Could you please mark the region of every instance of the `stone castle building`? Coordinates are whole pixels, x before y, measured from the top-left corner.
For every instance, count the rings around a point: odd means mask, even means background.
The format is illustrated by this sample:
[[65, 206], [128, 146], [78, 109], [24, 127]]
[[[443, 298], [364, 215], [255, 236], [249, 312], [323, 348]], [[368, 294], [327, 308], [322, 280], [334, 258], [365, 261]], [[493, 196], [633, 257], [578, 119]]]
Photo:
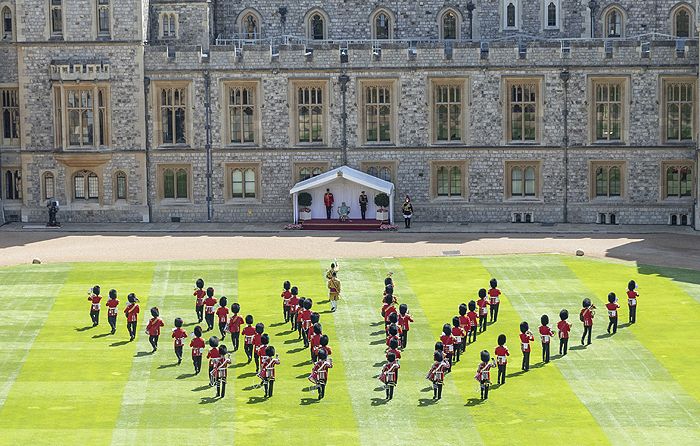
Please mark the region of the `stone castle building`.
[[256, 0], [0, 0], [2, 25], [0, 45], [0, 163], [4, 214], [7, 220], [46, 221], [46, 199], [54, 197], [61, 203], [61, 221], [251, 222], [292, 220], [291, 187], [298, 181], [344, 164], [396, 183], [397, 197], [412, 196], [418, 221], [659, 224], [700, 225], [698, 206], [698, 67], [697, 4], [674, 0], [422, 0], [343, 0], [280, 2]]

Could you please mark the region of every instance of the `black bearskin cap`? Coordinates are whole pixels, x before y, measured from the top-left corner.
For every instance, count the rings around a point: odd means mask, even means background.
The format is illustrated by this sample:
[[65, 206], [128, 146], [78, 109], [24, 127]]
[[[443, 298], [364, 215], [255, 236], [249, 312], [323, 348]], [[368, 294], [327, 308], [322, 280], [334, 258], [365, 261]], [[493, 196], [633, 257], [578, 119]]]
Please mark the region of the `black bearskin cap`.
[[637, 286], [635, 281], [634, 280], [630, 280], [628, 284], [628, 290], [631, 291], [635, 289], [636, 289]]
[[547, 314], [541, 316], [541, 325], [543, 325], [545, 326], [549, 324], [549, 318]]
[[211, 287], [210, 287], [206, 289], [206, 293], [207, 297], [213, 297], [214, 293], [214, 289]]
[[326, 360], [327, 358], [327, 352], [323, 349], [319, 349], [317, 353], [317, 358], [320, 360]]
[[321, 335], [322, 333], [322, 325], [319, 323], [314, 323], [313, 326], [313, 330], [314, 334]]
[[265, 352], [268, 357], [272, 357], [275, 356], [275, 348], [271, 345], [266, 348]]
[[407, 304], [400, 304], [399, 307], [399, 313], [404, 316], [405, 316], [408, 311], [408, 307]]
[[219, 341], [218, 337], [214, 336], [210, 337], [208, 342], [211, 347], [214, 348], [218, 347], [219, 343]]
[[497, 339], [497, 342], [499, 346], [503, 346], [506, 342], [506, 335], [504, 334], [500, 334]]
[[591, 305], [591, 300], [588, 298], [584, 298], [582, 302], [583, 309], [584, 308], [589, 308], [592, 304]]
[[320, 345], [325, 347], [326, 346], [329, 344], [329, 337], [326, 335], [322, 335], [320, 338]]
[[233, 303], [231, 306], [231, 311], [234, 313], [239, 313], [240, 311], [240, 304], [238, 303]]
[[313, 312], [310, 317], [311, 323], [314, 324], [318, 323], [320, 319], [320, 314], [316, 312]]
[[608, 295], [608, 302], [610, 303], [614, 303], [616, 299], [616, 296], [614, 292], [610, 292]]
[[480, 355], [482, 362], [488, 362], [490, 359], [490, 355], [488, 351], [486, 350], [482, 350], [480, 353]]
[[435, 350], [438, 351], [442, 351], [444, 348], [444, 346], [442, 342], [439, 341], [435, 343]]
[[265, 345], [269, 344], [269, 335], [266, 333], [265, 333], [261, 335], [261, 345]]
[[497, 280], [494, 278], [492, 278], [489, 283], [490, 283], [491, 288], [496, 288], [498, 284]]
[[467, 304], [463, 303], [459, 305], [458, 311], [461, 316], [467, 315], [466, 314], [468, 310]]
[[468, 303], [468, 307], [470, 311], [475, 311], [476, 309], [476, 302], [472, 300]]
[[204, 283], [203, 279], [200, 278], [196, 280], [196, 287], [200, 289], [204, 287]]
[[389, 315], [389, 322], [393, 324], [399, 323], [398, 322], [398, 314], [394, 312], [391, 312]]
[[391, 305], [393, 302], [393, 298], [391, 294], [386, 294], [384, 298], [384, 303]]
[[442, 330], [443, 334], [450, 336], [451, 334], [451, 326], [448, 324], [444, 324]]
[[289, 281], [285, 281], [283, 284], [283, 289], [289, 291], [291, 287], [291, 283]]
[[159, 317], [159, 309], [156, 307], [154, 307], [150, 309], [150, 314], [151, 312], [152, 317], [157, 318], [155, 317]]
[[486, 289], [482, 288], [478, 291], [478, 296], [481, 298], [485, 298], [487, 296], [487, 292]]
[[254, 319], [252, 315], [246, 315], [245, 319], [245, 323], [249, 325], [252, 325], [254, 321]]
[[294, 295], [298, 295], [298, 288], [295, 286], [291, 288], [290, 292]]
[[179, 317], [174, 320], [174, 324], [176, 328], [181, 328], [183, 325], [183, 320]]
[[529, 330], [529, 324], [525, 321], [524, 321], [520, 323], [520, 329], [521, 333], [524, 333]]
[[109, 298], [112, 299], [116, 299], [117, 297], [117, 291], [115, 289], [111, 289], [109, 292]]
[[92, 293], [99, 296], [101, 289], [99, 285], [95, 285], [92, 289]]
[[443, 353], [440, 351], [435, 351], [434, 354], [434, 360], [437, 361], [442, 361], [443, 359]]
[[224, 356], [228, 354], [228, 350], [226, 346], [222, 344], [222, 345], [219, 346], [218, 349], [221, 356]]
[[394, 338], [392, 339], [391, 339], [389, 343], [389, 347], [393, 349], [397, 349], [399, 345], [398, 340]]
[[257, 334], [261, 334], [261, 336], [264, 332], [264, 329], [265, 327], [263, 323], [257, 323], [255, 327], [255, 330]]
[[308, 310], [312, 309], [313, 303], [312, 299], [308, 298], [304, 300], [304, 308]]
[[392, 352], [391, 352], [387, 354], [387, 361], [390, 362], [394, 362], [396, 359], [396, 355]]
[[454, 316], [452, 319], [452, 325], [455, 327], [459, 327], [460, 325], [459, 317], [458, 316]]
[[222, 307], [226, 307], [227, 305], [227, 298], [224, 296], [222, 296], [219, 300], [219, 305]]
[[393, 281], [391, 277], [386, 277], [384, 280], [384, 284], [385, 286], [389, 286], [393, 284]]
[[398, 328], [395, 324], [391, 324], [390, 326], [389, 324], [388, 331], [389, 335], [393, 336], [397, 336], [398, 334]]
[[127, 297], [128, 301], [131, 303], [135, 303], [137, 300], [136, 295], [133, 293], [129, 293]]
[[562, 309], [559, 314], [561, 320], [567, 320], [569, 316], [569, 314], [568, 310], [564, 309]]
[[194, 331], [195, 338], [196, 337], [201, 337], [202, 335], [202, 330], [201, 326], [195, 326]]

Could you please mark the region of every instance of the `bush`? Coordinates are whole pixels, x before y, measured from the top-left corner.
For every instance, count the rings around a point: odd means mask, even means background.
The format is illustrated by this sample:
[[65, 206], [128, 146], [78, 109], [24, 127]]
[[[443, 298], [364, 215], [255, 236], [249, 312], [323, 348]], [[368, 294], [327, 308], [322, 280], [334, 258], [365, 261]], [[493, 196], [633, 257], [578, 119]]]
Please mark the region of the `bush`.
[[298, 204], [303, 207], [307, 207], [311, 206], [312, 202], [312, 195], [306, 192], [303, 192], [298, 195]]
[[374, 201], [375, 205], [381, 208], [386, 208], [390, 205], [390, 200], [389, 196], [385, 193], [380, 193], [375, 196]]

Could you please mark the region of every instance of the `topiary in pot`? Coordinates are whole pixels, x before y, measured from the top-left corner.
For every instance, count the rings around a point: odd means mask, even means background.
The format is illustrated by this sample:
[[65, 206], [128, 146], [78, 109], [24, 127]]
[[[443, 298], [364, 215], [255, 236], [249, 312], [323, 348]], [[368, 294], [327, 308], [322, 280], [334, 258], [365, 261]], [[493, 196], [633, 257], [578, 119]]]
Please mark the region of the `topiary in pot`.
[[[311, 206], [312, 202], [312, 195], [306, 192], [303, 192], [298, 195], [298, 204], [303, 208], [307, 208]], [[309, 213], [309, 210], [305, 211]]]
[[388, 195], [385, 193], [378, 193], [374, 198], [374, 202], [376, 206], [381, 209], [384, 209], [388, 207], [390, 203], [390, 199]]

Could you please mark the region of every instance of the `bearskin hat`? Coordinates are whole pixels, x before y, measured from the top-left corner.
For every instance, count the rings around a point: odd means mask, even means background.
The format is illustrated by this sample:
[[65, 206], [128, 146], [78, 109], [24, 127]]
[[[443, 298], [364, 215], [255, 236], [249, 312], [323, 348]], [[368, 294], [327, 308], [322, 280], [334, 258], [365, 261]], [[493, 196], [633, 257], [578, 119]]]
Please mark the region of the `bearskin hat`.
[[236, 314], [240, 312], [240, 304], [238, 303], [233, 303], [231, 306], [231, 311]]
[[385, 288], [384, 293], [389, 295], [393, 295], [394, 287], [393, 289], [393, 284], [389, 284], [385, 286]]
[[609, 303], [613, 303], [617, 300], [616, 296], [614, 292], [610, 292], [608, 295], [608, 301]]
[[399, 345], [398, 341], [396, 338], [392, 338], [389, 343], [389, 347], [392, 349], [397, 349]]
[[152, 307], [150, 310], [151, 315], [155, 318], [159, 317], [159, 309], [156, 307]]
[[318, 323], [320, 319], [320, 314], [316, 312], [313, 312], [310, 317], [311, 323], [314, 324]]
[[485, 298], [487, 295], [487, 290], [485, 288], [481, 288], [480, 290], [479, 288], [478, 294], [479, 298]]
[[326, 335], [322, 335], [320, 338], [320, 345], [325, 347], [326, 346], [329, 344], [329, 337]]
[[92, 293], [99, 296], [101, 289], [99, 285], [95, 285], [92, 289]]
[[265, 333], [261, 335], [261, 341], [260, 339], [261, 345], [265, 345], [269, 344], [269, 335], [266, 333]]
[[491, 288], [496, 288], [498, 284], [497, 279], [493, 278], [492, 278], [489, 283]]
[[308, 310], [312, 309], [313, 303], [312, 299], [308, 298], [304, 300], [304, 308]]
[[444, 348], [444, 346], [442, 342], [439, 341], [435, 343], [435, 350], [438, 351], [442, 351]]
[[541, 325], [543, 325], [545, 326], [549, 324], [549, 318], [547, 314], [541, 316]]
[[460, 325], [459, 317], [458, 316], [454, 316], [452, 320], [452, 325], [455, 327], [459, 327]]
[[195, 326], [194, 331], [195, 338], [196, 337], [201, 337], [202, 335], [202, 330], [201, 326]]
[[218, 337], [214, 336], [213, 336], [209, 338], [208, 343], [212, 348], [215, 348], [219, 346], [219, 341]]
[[488, 351], [486, 350], [482, 350], [480, 353], [480, 355], [482, 362], [488, 362], [490, 359], [490, 355]]
[[275, 356], [275, 348], [271, 345], [266, 348], [265, 352], [268, 357], [272, 357]]
[[569, 316], [569, 314], [568, 310], [564, 309], [562, 309], [559, 314], [561, 320], [567, 320]]
[[384, 303], [390, 305], [393, 303], [393, 298], [391, 294], [386, 294], [384, 298]]
[[322, 333], [322, 326], [319, 322], [313, 324], [313, 330], [314, 334], [321, 335]]
[[435, 351], [434, 354], [434, 360], [440, 362], [443, 360], [443, 353], [440, 351]]
[[133, 293], [129, 293], [127, 297], [127, 298], [130, 303], [134, 303], [138, 301], [138, 300], [135, 294]]
[[389, 335], [393, 336], [397, 336], [398, 334], [398, 329], [397, 325], [393, 324], [391, 324], [390, 326], [389, 324], [388, 331]]
[[299, 308], [304, 308], [304, 303], [306, 300], [306, 298], [304, 297], [300, 297], [298, 303]]
[[111, 289], [109, 292], [109, 298], [112, 299], [116, 299], [117, 297], [117, 291], [115, 289]]
[[630, 280], [628, 284], [628, 290], [631, 291], [635, 290], [637, 287], [637, 285], [635, 281], [634, 280]]
[[405, 316], [406, 315], [408, 311], [408, 307], [407, 304], [400, 304], [399, 307], [399, 313], [403, 316]]
[[249, 325], [252, 325], [254, 321], [254, 319], [252, 315], [246, 315], [245, 319], [245, 323]]
[[292, 286], [290, 291], [292, 295], [298, 295], [298, 287], [294, 286]]
[[219, 300], [219, 305], [222, 307], [226, 307], [227, 305], [227, 300], [226, 296], [222, 296]]
[[183, 326], [183, 322], [182, 318], [179, 318], [179, 317], [174, 320], [174, 324], [176, 328], [181, 328]]
[[503, 346], [506, 342], [506, 335], [504, 334], [500, 334], [497, 339], [497, 342], [499, 346]]
[[529, 324], [525, 321], [524, 321], [520, 323], [520, 329], [521, 333], [524, 333], [529, 330]]
[[396, 360], [396, 356], [395, 353], [391, 352], [387, 354], [387, 361], [390, 362], [394, 362]]
[[384, 284], [385, 286], [389, 286], [393, 284], [393, 281], [391, 277], [386, 277], [384, 280]]
[[444, 324], [442, 330], [443, 334], [450, 336], [451, 334], [451, 328], [450, 324]]
[[283, 289], [289, 291], [291, 287], [291, 283], [289, 281], [285, 281], [283, 284]]
[[213, 297], [214, 293], [214, 288], [210, 287], [209, 286], [206, 290], [206, 293], [207, 297]]
[[196, 284], [195, 284], [197, 288], [202, 289], [204, 287], [204, 283], [203, 279], [200, 278], [196, 280]]
[[463, 303], [459, 305], [458, 311], [461, 316], [467, 315], [466, 314], [468, 310], [467, 304]]
[[476, 309], [476, 302], [472, 300], [468, 302], [468, 307], [470, 311], [475, 311]]
[[320, 360], [326, 360], [327, 358], [327, 352], [323, 349], [319, 349], [317, 352], [317, 358]]
[[399, 323], [398, 322], [398, 314], [394, 312], [391, 312], [389, 315], [389, 322], [393, 324]]
[[335, 269], [335, 265], [336, 267], [335, 263], [331, 263], [330, 265], [330, 269], [333, 269], [331, 270]]
[[264, 332], [264, 329], [265, 327], [263, 323], [257, 323], [255, 327], [255, 330], [257, 334], [261, 334], [261, 336]]
[[583, 309], [584, 308], [589, 308], [592, 304], [590, 299], [588, 298], [584, 298], [582, 302]]
[[222, 344], [222, 345], [219, 346], [218, 349], [221, 356], [224, 356], [228, 354], [228, 350], [226, 346]]

